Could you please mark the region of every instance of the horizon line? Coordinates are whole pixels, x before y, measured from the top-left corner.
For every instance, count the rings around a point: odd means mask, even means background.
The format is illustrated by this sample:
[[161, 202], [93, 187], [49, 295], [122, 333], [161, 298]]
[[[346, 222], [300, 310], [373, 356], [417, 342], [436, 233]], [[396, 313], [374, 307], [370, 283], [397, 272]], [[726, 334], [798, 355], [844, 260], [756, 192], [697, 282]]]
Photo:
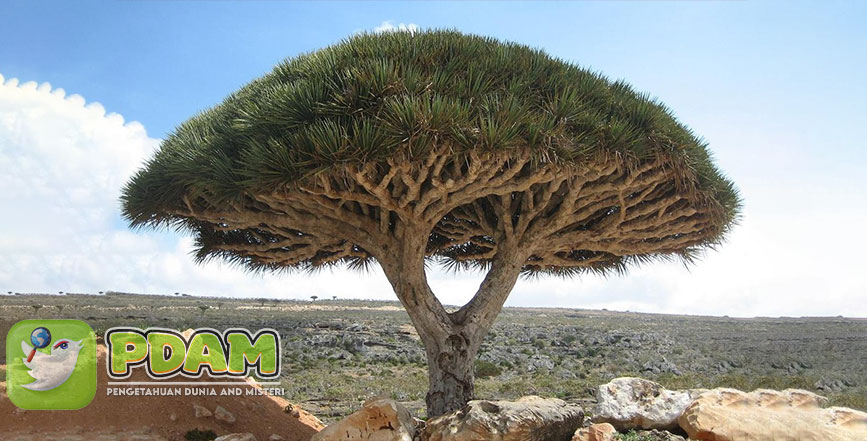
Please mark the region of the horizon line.
[[[230, 300], [259, 302], [263, 300], [270, 302], [298, 302], [309, 303], [341, 301], [376, 302], [401, 304], [398, 299], [378, 299], [343, 297], [334, 299], [330, 296], [318, 297], [316, 301], [306, 299], [310, 298], [277, 297], [225, 296], [203, 294], [177, 293], [138, 293], [108, 290], [94, 293], [68, 292], [47, 293], [33, 292], [0, 292], [0, 297], [45, 296], [57, 297], [70, 296], [95, 296], [100, 297], [123, 296], [147, 296], [194, 299]], [[504, 305], [502, 309], [537, 309], [560, 310], [591, 311], [610, 313], [702, 317], [725, 319], [842, 319], [867, 320], [867, 316], [827, 315], [758, 315], [746, 316], [726, 314], [720, 315], [697, 314], [670, 312], [654, 312], [634, 310], [626, 310], [572, 306], [544, 306]], [[460, 305], [443, 304], [447, 307], [460, 308]]]

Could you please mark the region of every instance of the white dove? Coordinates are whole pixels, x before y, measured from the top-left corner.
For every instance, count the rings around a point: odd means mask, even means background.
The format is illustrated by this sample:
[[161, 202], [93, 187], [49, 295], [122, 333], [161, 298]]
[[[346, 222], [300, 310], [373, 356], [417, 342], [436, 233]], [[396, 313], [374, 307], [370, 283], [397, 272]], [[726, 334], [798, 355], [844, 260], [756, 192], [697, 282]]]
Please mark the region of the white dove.
[[[37, 351], [28, 363], [26, 356], [21, 359], [29, 370], [28, 374], [37, 380], [21, 386], [35, 391], [46, 391], [57, 387], [64, 383], [71, 375], [76, 365], [78, 356], [82, 346], [82, 341], [59, 340], [53, 347], [50, 355]], [[21, 346], [25, 355], [29, 355], [34, 349], [23, 340]]]

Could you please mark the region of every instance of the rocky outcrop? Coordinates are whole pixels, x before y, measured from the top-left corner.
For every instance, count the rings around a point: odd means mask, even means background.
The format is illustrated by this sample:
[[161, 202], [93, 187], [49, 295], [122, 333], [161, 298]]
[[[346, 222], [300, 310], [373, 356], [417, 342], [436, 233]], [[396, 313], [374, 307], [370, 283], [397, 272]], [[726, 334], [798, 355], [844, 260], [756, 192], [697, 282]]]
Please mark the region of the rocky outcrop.
[[569, 404], [559, 399], [547, 399], [534, 396], [527, 396], [514, 401], [493, 401], [477, 400], [471, 401], [461, 410], [428, 421], [422, 433], [422, 439], [428, 441], [569, 441], [583, 420], [584, 413], [580, 406]]
[[821, 379], [814, 383], [814, 387], [819, 391], [823, 392], [828, 393], [840, 392], [857, 385], [855, 383], [845, 379], [832, 379], [834, 380], [826, 379]]
[[594, 409], [593, 416], [593, 421], [597, 423], [606, 422], [612, 424], [617, 430], [640, 429], [671, 429], [678, 426], [678, 418], [689, 405], [706, 390], [701, 389], [682, 391], [674, 391], [666, 389], [657, 383], [640, 378], [622, 377], [598, 387], [596, 394], [597, 404]]
[[715, 389], [704, 394], [693, 402], [679, 418], [680, 425], [694, 441], [819, 441], [842, 440], [867, 440], [867, 413], [848, 409], [835, 407], [824, 409], [819, 407], [826, 401], [823, 397], [804, 390], [786, 390], [782, 391], [762, 390], [747, 393], [732, 389]]
[[571, 441], [614, 441], [614, 437], [617, 432], [615, 428], [610, 423], [601, 423], [599, 424], [594, 424], [588, 427], [578, 429], [573, 436]]
[[416, 428], [414, 419], [404, 407], [392, 399], [376, 399], [364, 403], [362, 408], [343, 419], [327, 427], [312, 437], [310, 441], [347, 441], [351, 440], [380, 441], [412, 441]]

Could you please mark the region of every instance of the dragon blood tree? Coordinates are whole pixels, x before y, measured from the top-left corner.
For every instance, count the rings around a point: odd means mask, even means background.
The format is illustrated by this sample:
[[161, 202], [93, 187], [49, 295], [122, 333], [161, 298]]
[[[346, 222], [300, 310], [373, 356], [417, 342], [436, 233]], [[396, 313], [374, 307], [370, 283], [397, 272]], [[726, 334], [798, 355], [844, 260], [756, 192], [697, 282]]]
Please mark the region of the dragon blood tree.
[[[123, 212], [133, 226], [176, 227], [194, 234], [198, 259], [223, 258], [254, 270], [309, 269], [338, 264], [357, 268], [379, 263], [422, 340], [429, 364], [428, 415], [435, 416], [457, 409], [473, 397], [473, 363], [481, 343], [520, 275], [574, 276], [586, 272], [622, 272], [632, 263], [675, 257], [690, 261], [701, 249], [717, 245], [736, 220], [740, 204], [735, 188], [713, 165], [705, 144], [675, 119], [666, 107], [629, 87], [525, 46], [450, 31], [359, 35], [327, 48], [291, 59], [227, 97], [224, 102], [182, 123], [123, 190]], [[487, 273], [472, 299], [456, 311], [444, 307], [427, 284], [425, 266], [428, 260], [459, 269], [481, 270]]]

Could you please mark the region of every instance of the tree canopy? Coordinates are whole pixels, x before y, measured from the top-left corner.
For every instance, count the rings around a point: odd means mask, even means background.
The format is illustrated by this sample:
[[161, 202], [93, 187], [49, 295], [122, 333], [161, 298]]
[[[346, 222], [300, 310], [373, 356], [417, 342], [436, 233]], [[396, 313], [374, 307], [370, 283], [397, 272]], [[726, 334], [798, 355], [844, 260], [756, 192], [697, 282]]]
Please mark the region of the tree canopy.
[[358, 267], [386, 259], [396, 242], [416, 231], [424, 235], [423, 256], [457, 268], [488, 268], [513, 236], [523, 274], [573, 275], [583, 271], [621, 271], [631, 262], [676, 256], [689, 260], [698, 250], [718, 244], [738, 218], [740, 200], [732, 183], [715, 167], [705, 142], [680, 123], [664, 105], [628, 85], [522, 45], [448, 31], [356, 35], [330, 47], [288, 59], [213, 107], [182, 123], [122, 191], [123, 212], [133, 226], [172, 226], [195, 234], [199, 259], [221, 257], [253, 269], [314, 268], [339, 262]]

